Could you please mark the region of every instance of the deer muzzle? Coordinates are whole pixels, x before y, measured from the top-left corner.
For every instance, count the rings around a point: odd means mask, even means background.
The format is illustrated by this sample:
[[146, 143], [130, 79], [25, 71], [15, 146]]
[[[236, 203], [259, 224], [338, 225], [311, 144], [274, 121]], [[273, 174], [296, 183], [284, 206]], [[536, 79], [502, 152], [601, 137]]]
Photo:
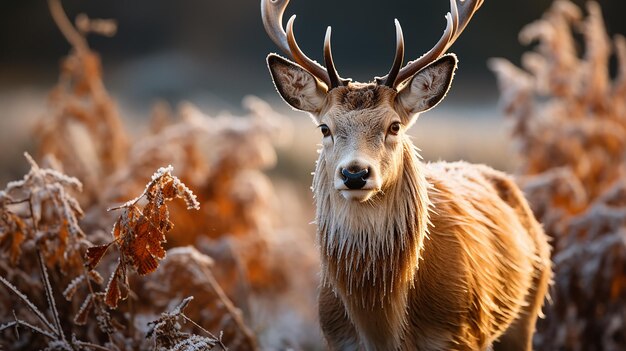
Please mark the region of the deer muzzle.
[[344, 179], [343, 180], [344, 185], [349, 189], [354, 190], [362, 189], [366, 184], [369, 173], [368, 169], [363, 169], [359, 171], [354, 172], [345, 168], [340, 171]]

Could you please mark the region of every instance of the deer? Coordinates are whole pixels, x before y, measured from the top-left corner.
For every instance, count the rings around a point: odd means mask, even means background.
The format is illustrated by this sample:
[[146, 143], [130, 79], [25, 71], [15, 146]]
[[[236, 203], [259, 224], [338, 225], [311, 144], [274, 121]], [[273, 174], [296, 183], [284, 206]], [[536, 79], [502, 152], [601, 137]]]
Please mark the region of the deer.
[[458, 63], [456, 55], [447, 52], [482, 4], [484, 0], [451, 0], [444, 33], [432, 49], [404, 66], [404, 39], [400, 23], [395, 19], [396, 39], [395, 59], [387, 75], [364, 84], [341, 77], [336, 70], [331, 51], [331, 27], [327, 28], [323, 50], [324, 66], [306, 56], [295, 41], [293, 14], [284, 28], [282, 18], [290, 0], [261, 0], [262, 19], [268, 36], [289, 58], [272, 53], [267, 56], [267, 63], [275, 88], [286, 103], [296, 110], [307, 112], [323, 136], [313, 177], [312, 189], [316, 209], [317, 243], [321, 258], [321, 277], [318, 306], [320, 326], [328, 349], [340, 350], [531, 350], [535, 324], [547, 295], [552, 276], [549, 240], [511, 176], [484, 165], [469, 164], [464, 161], [424, 163], [407, 133], [419, 115], [437, 106], [449, 91]]

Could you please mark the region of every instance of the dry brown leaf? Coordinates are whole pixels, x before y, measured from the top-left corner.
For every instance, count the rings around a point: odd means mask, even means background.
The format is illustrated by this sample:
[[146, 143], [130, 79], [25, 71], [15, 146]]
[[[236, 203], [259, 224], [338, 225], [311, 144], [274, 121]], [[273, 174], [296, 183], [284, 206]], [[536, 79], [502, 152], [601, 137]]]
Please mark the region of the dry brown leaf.
[[121, 293], [119, 285], [119, 266], [111, 276], [106, 288], [105, 297], [105, 303], [110, 307], [114, 309], [118, 307], [118, 303], [121, 297]]
[[85, 257], [86, 260], [85, 265], [88, 270], [92, 271], [98, 264], [108, 249], [113, 243], [108, 243], [108, 244], [93, 246], [88, 248]]
[[93, 295], [89, 294], [81, 306], [77, 314], [75, 315], [74, 319], [74, 323], [78, 325], [85, 325], [87, 322], [87, 318], [92, 308], [93, 310], [94, 304]]

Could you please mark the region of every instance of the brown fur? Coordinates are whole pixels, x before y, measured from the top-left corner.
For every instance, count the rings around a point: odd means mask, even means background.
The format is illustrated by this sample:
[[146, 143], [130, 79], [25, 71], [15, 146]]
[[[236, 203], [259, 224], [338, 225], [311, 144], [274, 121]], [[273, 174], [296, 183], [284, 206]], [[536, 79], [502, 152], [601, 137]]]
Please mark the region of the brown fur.
[[[322, 260], [322, 285], [319, 298], [319, 310], [322, 329], [330, 348], [338, 350], [474, 350], [531, 350], [531, 340], [551, 276], [549, 245], [518, 187], [506, 175], [485, 166], [462, 163], [438, 163], [424, 165], [405, 131], [415, 120], [415, 114], [433, 107], [445, 96], [455, 70], [449, 57], [437, 61], [417, 74], [400, 91], [377, 85], [356, 83], [334, 89], [321, 95], [309, 96], [302, 91], [314, 91], [314, 78], [297, 66], [280, 61], [280, 66], [306, 85], [295, 91], [300, 99], [305, 99], [316, 122], [327, 126], [332, 133], [324, 138], [313, 181], [317, 212], [318, 238]], [[363, 191], [349, 190], [342, 185], [339, 169], [353, 163], [371, 170]], [[283, 88], [282, 73], [272, 70], [279, 92], [287, 99], [293, 94]], [[400, 121], [403, 127], [397, 135], [389, 132], [389, 126]]]
[[346, 89], [340, 89], [341, 92], [337, 98], [342, 106], [348, 110], [359, 110], [376, 107], [380, 102], [380, 89], [377, 89], [375, 84], [367, 84], [367, 85], [356, 87], [352, 85], [347, 86]]
[[[428, 210], [403, 220], [413, 224], [412, 231], [405, 232], [407, 245], [376, 261], [370, 260], [368, 251], [360, 252], [355, 248], [349, 253], [341, 255], [331, 250], [324, 251], [329, 235], [326, 222], [336, 220], [333, 214], [318, 206], [319, 235], [324, 265], [323, 273], [324, 283], [320, 297], [320, 317], [323, 329], [330, 345], [348, 345], [336, 349], [359, 349], [359, 340], [366, 339], [359, 335], [354, 325], [368, 334], [366, 349], [409, 350], [484, 350], [500, 337], [500, 347], [495, 346], [495, 350], [530, 350], [534, 323], [541, 307], [551, 275], [549, 246], [539, 224], [535, 221], [520, 191], [506, 175], [486, 167], [460, 163], [427, 165], [423, 170], [427, 175], [424, 182], [432, 185], [426, 192], [428, 200], [432, 203]], [[412, 202], [416, 205], [423, 201], [417, 193], [410, 190], [412, 180], [407, 179], [407, 184], [398, 184], [399, 193], [414, 195]], [[381, 214], [394, 213], [395, 201], [378, 203], [392, 207], [372, 209]], [[407, 163], [419, 162], [408, 144]], [[421, 170], [419, 166], [407, 171], [415, 176]], [[374, 276], [383, 277], [381, 284], [375, 281]], [[324, 191], [316, 188], [320, 204], [319, 195]], [[360, 279], [362, 284], [351, 288]], [[394, 242], [400, 233], [394, 232]], [[390, 219], [382, 214], [381, 220]], [[315, 182], [321, 185], [322, 178]]]

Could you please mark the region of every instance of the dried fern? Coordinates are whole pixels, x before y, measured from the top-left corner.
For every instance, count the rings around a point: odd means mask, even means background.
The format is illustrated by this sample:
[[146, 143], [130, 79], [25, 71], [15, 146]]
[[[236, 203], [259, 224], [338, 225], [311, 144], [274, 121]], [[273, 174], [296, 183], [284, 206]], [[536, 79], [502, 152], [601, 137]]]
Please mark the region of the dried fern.
[[[87, 43], [87, 34], [114, 35], [115, 22], [79, 15], [73, 25], [62, 9], [60, 0], [48, 0], [51, 14], [73, 50], [62, 62], [60, 77], [49, 98], [49, 112], [39, 124], [35, 138], [39, 143], [40, 167], [27, 155], [32, 169], [23, 180], [10, 183], [0, 194], [0, 273], [2, 284], [11, 294], [0, 303], [0, 348], [66, 350], [125, 350], [152, 349], [154, 342], [147, 346], [145, 321], [154, 318], [154, 309], [165, 310], [182, 297], [201, 292], [200, 303], [188, 308], [184, 316], [191, 316], [208, 330], [223, 332], [218, 339], [208, 334], [198, 325], [191, 323], [186, 326], [194, 331], [167, 346], [176, 349], [208, 348], [221, 345], [222, 338], [232, 349], [258, 350], [257, 336], [247, 325], [251, 318], [250, 297], [274, 302], [291, 288], [289, 279], [298, 280], [307, 294], [314, 290], [313, 261], [304, 275], [296, 266], [286, 264], [301, 251], [282, 249], [297, 242], [289, 232], [278, 237], [274, 222], [275, 193], [268, 178], [260, 171], [276, 163], [274, 141], [283, 140], [290, 123], [262, 100], [250, 97], [243, 100], [248, 113], [245, 117], [225, 115], [210, 118], [188, 103], [181, 106], [178, 121], [170, 120], [168, 111], [160, 112], [150, 135], [136, 138], [131, 146], [113, 100], [104, 87], [100, 59]], [[284, 306], [279, 311], [273, 303], [274, 315], [285, 314], [282, 325], [272, 326], [272, 336], [285, 345], [284, 335], [290, 338], [289, 345], [295, 345], [290, 334], [300, 324], [290, 323], [288, 332], [274, 333], [292, 320], [294, 313]], [[174, 250], [170, 260], [164, 260], [168, 248], [192, 243], [202, 250], [181, 255], [181, 250]], [[142, 195], [111, 210], [120, 211], [117, 219], [106, 215], [106, 206], [125, 201], [130, 193]], [[175, 164], [181, 180], [171, 175], [171, 168], [160, 169], [144, 189], [145, 179], [162, 164]], [[292, 296], [289, 306], [302, 305], [300, 296]], [[258, 314], [258, 326], [267, 323], [266, 314]], [[112, 246], [120, 255], [106, 255]], [[201, 211], [187, 211], [200, 203]], [[112, 239], [106, 234], [113, 222]], [[194, 188], [197, 200], [184, 183]], [[186, 333], [176, 328], [165, 333]], [[36, 306], [45, 305], [50, 309], [39, 311]], [[209, 266], [208, 253], [216, 258]], [[10, 329], [21, 334], [10, 338]], [[286, 236], [293, 240], [286, 243], [281, 239]], [[175, 229], [170, 218], [178, 222]]]
[[[95, 268], [111, 245], [115, 244], [120, 253], [120, 258], [116, 267], [107, 284], [105, 301], [111, 308], [116, 308], [119, 300], [127, 297], [128, 284], [127, 271], [129, 267], [133, 268], [138, 274], [143, 275], [153, 272], [158, 267], [159, 261], [165, 258], [165, 250], [162, 245], [166, 242], [166, 233], [172, 229], [173, 224], [169, 219], [169, 212], [166, 203], [176, 198], [183, 199], [188, 209], [199, 209], [199, 205], [194, 194], [176, 177], [171, 174], [173, 168], [170, 166], [165, 168], [161, 168], [155, 173], [142, 194], [138, 197], [110, 210], [123, 210], [114, 225], [112, 233], [114, 240], [107, 244], [90, 247], [86, 254], [86, 265], [90, 271]], [[138, 203], [144, 198], [148, 202], [142, 206]]]
[[[554, 240], [555, 283], [552, 294], [554, 302], [546, 307], [546, 319], [539, 322], [535, 342], [535, 350], [622, 350], [626, 348], [626, 200], [626, 92], [624, 81], [626, 74], [626, 44], [622, 36], [617, 36], [612, 43], [605, 31], [600, 6], [594, 1], [587, 3], [588, 16], [584, 18], [581, 10], [570, 1], [557, 0], [541, 19], [524, 28], [519, 36], [524, 43], [538, 42], [537, 50], [523, 55], [523, 70], [502, 59], [494, 59], [490, 64], [499, 77], [502, 104], [506, 113], [515, 121], [513, 131], [521, 161], [519, 179], [535, 213]], [[585, 53], [579, 58], [574, 31], [581, 29], [585, 47]], [[610, 77], [609, 63], [613, 52], [618, 59], [618, 75], [615, 80]]]
[[170, 350], [183, 351], [206, 350], [212, 350], [215, 346], [219, 346], [223, 350], [227, 350], [222, 341], [206, 330], [200, 327], [207, 336], [202, 336], [186, 333], [181, 331], [181, 324], [189, 322], [199, 327], [190, 319], [184, 314], [184, 310], [193, 298], [193, 296], [186, 298], [171, 311], [162, 313], [160, 318], [148, 324], [152, 327], [147, 334], [146, 338], [154, 338], [155, 342], [155, 350], [161, 351]]
[[8, 253], [11, 262], [14, 266], [22, 255], [22, 246], [29, 243], [34, 243], [41, 252], [46, 260], [48, 267], [59, 266], [63, 272], [73, 275], [81, 274], [82, 268], [82, 253], [88, 244], [77, 220], [83, 215], [82, 209], [70, 192], [75, 191], [81, 191], [82, 185], [78, 180], [51, 169], [40, 168], [30, 155], [25, 155], [31, 166], [29, 173], [20, 181], [10, 182], [0, 196], [0, 247]]
[[59, 82], [49, 95], [49, 115], [42, 119], [37, 128], [40, 155], [53, 155], [63, 166], [65, 171], [81, 180], [86, 186], [86, 192], [83, 196], [83, 204], [90, 203], [99, 197], [98, 189], [102, 180], [122, 166], [125, 161], [129, 144], [115, 103], [108, 93], [103, 83], [101, 65], [99, 56], [89, 48], [86, 38], [87, 33], [111, 35], [115, 32], [115, 23], [108, 20], [91, 20], [85, 15], [79, 16], [76, 27], [70, 21], [64, 11], [59, 0], [48, 0], [50, 11], [55, 22], [73, 49], [69, 55], [62, 61]]

